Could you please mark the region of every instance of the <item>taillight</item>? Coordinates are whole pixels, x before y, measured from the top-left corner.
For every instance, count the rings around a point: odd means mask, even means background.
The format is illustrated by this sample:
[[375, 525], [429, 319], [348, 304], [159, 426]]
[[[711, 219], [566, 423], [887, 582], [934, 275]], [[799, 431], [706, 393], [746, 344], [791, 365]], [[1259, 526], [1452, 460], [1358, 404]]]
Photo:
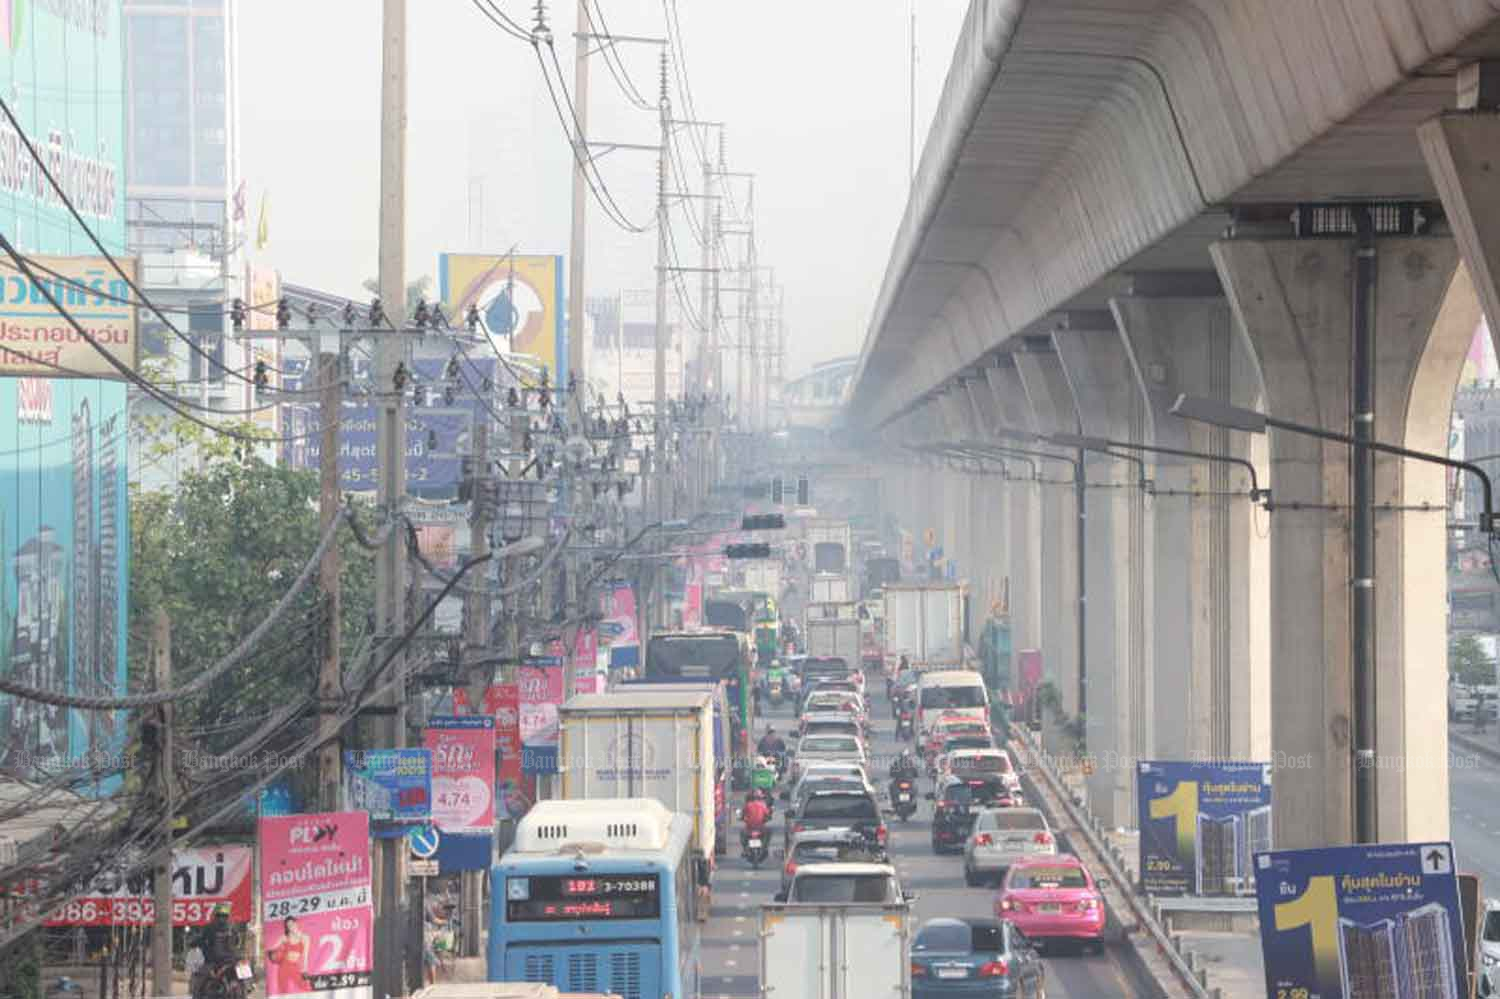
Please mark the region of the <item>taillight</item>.
[[921, 977], [927, 975], [927, 970], [925, 966], [913, 962], [911, 965], [911, 975], [914, 977]]
[[1082, 912], [1090, 911], [1096, 908], [1098, 904], [1096, 898], [1086, 898], [1077, 902], [1075, 907], [1077, 911]]
[[1047, 832], [1043, 831], [1035, 834], [1033, 841], [1039, 845], [1047, 845], [1052, 843], [1052, 836]]
[[792, 832], [795, 834], [804, 831], [805, 825], [800, 822], [795, 822], [792, 827]]
[[877, 827], [875, 831], [876, 839], [879, 844], [886, 845], [888, 833], [886, 825], [882, 824]]
[[993, 839], [991, 835], [987, 833], [981, 833], [976, 836], [975, 841], [975, 846], [988, 846], [993, 845]]
[[992, 961], [984, 963], [978, 970], [978, 977], [984, 978], [991, 977], [1005, 977], [1008, 973], [1008, 967], [1007, 962], [1003, 961]]
[[789, 877], [795, 873], [797, 866], [794, 861], [788, 861], [785, 866], [784, 870], [786, 875]]
[[999, 902], [999, 909], [1003, 912], [1009, 912], [1016, 911], [1016, 905], [1010, 898], [1002, 898]]

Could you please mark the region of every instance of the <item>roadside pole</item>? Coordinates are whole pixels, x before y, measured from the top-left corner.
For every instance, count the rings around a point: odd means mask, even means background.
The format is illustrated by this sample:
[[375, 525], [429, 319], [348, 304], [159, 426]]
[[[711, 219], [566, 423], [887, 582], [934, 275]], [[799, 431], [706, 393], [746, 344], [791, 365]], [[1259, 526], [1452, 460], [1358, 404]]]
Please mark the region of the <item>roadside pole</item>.
[[[584, 339], [586, 242], [588, 193], [586, 167], [591, 157], [587, 134], [590, 45], [594, 42], [588, 8], [589, 0], [578, 0], [575, 42], [575, 81], [573, 105], [577, 129], [572, 182], [571, 230], [569, 259], [567, 329], [568, 338], [567, 378], [574, 378], [579, 386], [585, 385], [585, 348]], [[566, 378], [559, 377], [559, 389], [568, 383]]]
[[[666, 472], [667, 417], [666, 406], [666, 346], [668, 247], [670, 219], [666, 184], [669, 167], [669, 149], [671, 122], [671, 107], [668, 86], [668, 57], [665, 51], [660, 56], [660, 147], [658, 156], [657, 251], [655, 302], [654, 357], [653, 472], [655, 480], [656, 523], [667, 519], [666, 490], [668, 486]], [[667, 626], [667, 615], [664, 568], [658, 559], [655, 574], [655, 618], [661, 628]]]
[[[491, 602], [487, 579], [482, 579], [471, 584], [463, 591], [465, 676], [469, 713], [476, 716], [484, 713], [484, 696], [494, 669], [489, 663], [491, 648], [490, 638]], [[476, 420], [470, 471], [470, 533], [469, 558], [477, 558], [490, 554], [490, 512], [491, 484], [489, 452], [489, 415], [481, 412]], [[460, 896], [463, 938], [460, 944], [463, 953], [471, 958], [480, 954], [480, 926], [483, 906], [482, 871], [465, 870], [461, 874]]]
[[[379, 286], [382, 306], [394, 329], [403, 325], [405, 300], [404, 269], [407, 96], [406, 65], [407, 0], [383, 0], [383, 28], [379, 234]], [[377, 507], [383, 519], [401, 516], [405, 491], [406, 408], [404, 398], [406, 345], [401, 337], [377, 331], [376, 363], [377, 435]], [[373, 995], [406, 995], [407, 921], [412, 917], [406, 899], [404, 839], [381, 839], [377, 855]], [[376, 634], [382, 653], [391, 653], [405, 631], [407, 619], [406, 564], [406, 531], [394, 528], [378, 555], [376, 566]], [[382, 701], [376, 727], [378, 748], [402, 748], [406, 742], [405, 689], [401, 682]], [[405, 656], [397, 652], [386, 666], [386, 678], [405, 675]]]
[[[173, 992], [172, 933], [172, 848], [175, 811], [173, 742], [172, 738], [173, 704], [165, 701], [157, 709], [160, 793], [162, 810], [159, 822], [159, 833], [163, 839], [153, 871], [156, 920], [152, 932], [152, 967], [154, 992], [159, 996], [171, 996]], [[153, 621], [152, 642], [153, 672], [157, 691], [167, 691], [171, 684], [171, 622], [166, 610], [159, 607]]]
[[[318, 693], [319, 736], [323, 741], [318, 754], [319, 809], [333, 811], [339, 808], [342, 777], [341, 741], [338, 737], [340, 726], [336, 716], [341, 706], [341, 668], [340, 635], [341, 611], [340, 558], [338, 543], [327, 545], [320, 564], [319, 577], [324, 617]], [[320, 485], [319, 514], [320, 532], [326, 532], [339, 514], [338, 429], [341, 414], [339, 354], [322, 351], [318, 364], [320, 399]]]

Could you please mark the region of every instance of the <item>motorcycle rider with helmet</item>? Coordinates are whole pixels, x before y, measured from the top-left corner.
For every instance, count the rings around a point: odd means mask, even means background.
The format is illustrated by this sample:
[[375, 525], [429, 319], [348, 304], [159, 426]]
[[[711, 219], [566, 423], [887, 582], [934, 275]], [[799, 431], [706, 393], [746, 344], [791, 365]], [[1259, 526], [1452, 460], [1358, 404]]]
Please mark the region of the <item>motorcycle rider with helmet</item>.
[[211, 977], [227, 975], [231, 976], [228, 980], [233, 981], [233, 967], [239, 959], [239, 954], [234, 926], [230, 923], [231, 909], [229, 904], [221, 902], [214, 906], [210, 922], [191, 934], [188, 941], [190, 947], [197, 947], [203, 955], [204, 963], [194, 976], [191, 985], [191, 995], [198, 998], [202, 993], [204, 983]]

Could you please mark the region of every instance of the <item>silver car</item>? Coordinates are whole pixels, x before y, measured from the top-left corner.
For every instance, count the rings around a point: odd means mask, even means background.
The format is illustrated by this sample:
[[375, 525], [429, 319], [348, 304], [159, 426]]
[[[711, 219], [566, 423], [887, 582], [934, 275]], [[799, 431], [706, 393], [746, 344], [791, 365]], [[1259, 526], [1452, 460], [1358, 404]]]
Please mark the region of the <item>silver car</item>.
[[1484, 914], [1480, 924], [1480, 968], [1479, 995], [1483, 997], [1496, 995], [1500, 982], [1500, 900], [1491, 898], [1484, 901]]
[[1056, 839], [1041, 811], [1033, 807], [987, 808], [977, 816], [964, 848], [964, 877], [969, 886], [979, 886], [987, 880], [997, 883], [1015, 861], [1031, 857], [1055, 855], [1057, 851]]

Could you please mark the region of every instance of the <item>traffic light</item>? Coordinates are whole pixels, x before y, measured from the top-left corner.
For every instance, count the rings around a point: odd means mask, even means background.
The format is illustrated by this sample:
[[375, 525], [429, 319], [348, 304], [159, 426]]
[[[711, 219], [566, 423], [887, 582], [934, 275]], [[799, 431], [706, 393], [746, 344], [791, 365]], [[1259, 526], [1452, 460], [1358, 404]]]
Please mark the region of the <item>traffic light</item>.
[[747, 515], [742, 518], [741, 531], [749, 531], [777, 530], [785, 528], [785, 517], [780, 514], [769, 514], [767, 515]]
[[784, 497], [783, 484], [781, 478], [776, 478], [771, 481], [771, 500], [773, 504], [780, 505], [784, 503]]
[[810, 491], [809, 480], [805, 477], [799, 477], [797, 481], [797, 505], [805, 507], [810, 505]]
[[732, 560], [755, 559], [766, 559], [771, 557], [771, 548], [769, 544], [763, 543], [752, 543], [748, 544], [732, 544], [725, 547], [724, 552], [725, 557]]

